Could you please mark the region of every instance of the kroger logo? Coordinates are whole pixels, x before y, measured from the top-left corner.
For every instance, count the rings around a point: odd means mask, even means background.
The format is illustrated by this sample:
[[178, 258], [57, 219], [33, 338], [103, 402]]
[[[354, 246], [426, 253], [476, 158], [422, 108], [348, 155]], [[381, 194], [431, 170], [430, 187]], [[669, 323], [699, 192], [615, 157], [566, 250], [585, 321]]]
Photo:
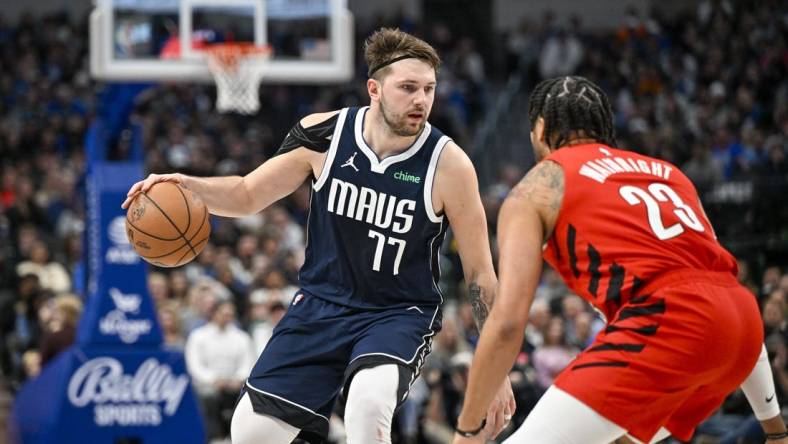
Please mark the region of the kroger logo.
[[107, 263], [114, 264], [122, 264], [129, 265], [138, 263], [141, 259], [133, 250], [131, 245], [127, 239], [125, 225], [125, 216], [116, 216], [109, 224], [107, 228], [107, 234], [111, 244], [107, 250], [105, 258]]
[[139, 295], [133, 294], [124, 294], [116, 288], [110, 288], [109, 291], [110, 296], [114, 303], [117, 309], [125, 313], [131, 313], [138, 314], [142, 299]]
[[70, 403], [79, 409], [94, 404], [94, 422], [99, 426], [155, 426], [161, 424], [164, 415], [173, 416], [177, 411], [190, 382], [186, 374], [175, 375], [169, 365], [161, 363], [156, 358], [148, 358], [139, 366], [134, 374], [127, 374], [123, 364], [115, 358], [105, 356], [95, 358], [86, 362], [74, 372], [68, 384], [67, 392]]
[[153, 324], [150, 319], [131, 319], [127, 318], [127, 314], [138, 314], [142, 299], [141, 295], [133, 294], [125, 294], [116, 288], [109, 288], [109, 294], [115, 306], [116, 307], [99, 320], [99, 331], [105, 335], [117, 335], [121, 341], [127, 344], [132, 344], [136, 342], [140, 336], [149, 334], [152, 330]]

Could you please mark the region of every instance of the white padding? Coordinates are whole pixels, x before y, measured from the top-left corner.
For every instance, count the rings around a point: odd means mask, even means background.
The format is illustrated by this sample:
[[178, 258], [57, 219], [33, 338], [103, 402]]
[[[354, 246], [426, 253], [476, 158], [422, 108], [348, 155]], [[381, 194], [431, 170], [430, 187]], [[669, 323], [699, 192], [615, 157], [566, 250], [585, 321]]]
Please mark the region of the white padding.
[[266, 415], [255, 413], [252, 406], [248, 393], [245, 393], [237, 405], [232, 418], [231, 425], [231, 440], [232, 444], [258, 444], [262, 443], [271, 444], [290, 444], [299, 433], [299, 429], [290, 425], [279, 419]]
[[772, 418], [780, 414], [780, 408], [775, 389], [773, 377], [767, 351], [764, 344], [760, 355], [751, 373], [742, 384], [741, 387], [757, 419], [761, 421]]
[[363, 369], [356, 373], [350, 385], [345, 413], [345, 424], [347, 435], [347, 444], [390, 444], [392, 419], [397, 403], [397, 392], [399, 381], [399, 370], [396, 364], [387, 364], [371, 368]]
[[[601, 415], [574, 397], [552, 385], [540, 399], [523, 424], [504, 444], [524, 444], [528, 443], [551, 444], [608, 444], [625, 435], [627, 431]], [[669, 432], [663, 428], [657, 434], [651, 442], [654, 443], [669, 436]]]

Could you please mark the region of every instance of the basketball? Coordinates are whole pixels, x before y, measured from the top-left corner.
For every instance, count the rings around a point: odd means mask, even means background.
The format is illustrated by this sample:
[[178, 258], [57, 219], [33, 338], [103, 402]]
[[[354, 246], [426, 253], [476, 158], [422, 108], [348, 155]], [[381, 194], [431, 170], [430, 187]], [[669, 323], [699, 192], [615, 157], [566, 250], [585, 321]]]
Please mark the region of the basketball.
[[205, 204], [197, 195], [180, 185], [173, 182], [160, 182], [155, 184], [145, 193], [138, 194], [129, 206], [125, 219], [127, 237], [136, 253], [149, 263], [161, 267], [175, 267], [183, 265], [194, 259], [206, 245], [210, 234], [209, 212]]

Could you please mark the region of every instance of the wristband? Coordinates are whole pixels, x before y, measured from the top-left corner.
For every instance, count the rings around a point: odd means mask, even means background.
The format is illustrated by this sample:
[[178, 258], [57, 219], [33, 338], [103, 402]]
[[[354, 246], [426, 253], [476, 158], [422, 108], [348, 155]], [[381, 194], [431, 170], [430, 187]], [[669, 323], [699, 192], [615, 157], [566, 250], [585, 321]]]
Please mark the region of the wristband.
[[774, 440], [786, 438], [788, 437], [788, 431], [783, 431], [785, 432], [767, 433], [766, 434], [766, 439], [769, 440]]
[[470, 431], [466, 431], [462, 430], [457, 427], [455, 429], [456, 432], [460, 435], [464, 437], [472, 437], [478, 435], [484, 428], [486, 424], [486, 419], [483, 419], [480, 426], [476, 429]]

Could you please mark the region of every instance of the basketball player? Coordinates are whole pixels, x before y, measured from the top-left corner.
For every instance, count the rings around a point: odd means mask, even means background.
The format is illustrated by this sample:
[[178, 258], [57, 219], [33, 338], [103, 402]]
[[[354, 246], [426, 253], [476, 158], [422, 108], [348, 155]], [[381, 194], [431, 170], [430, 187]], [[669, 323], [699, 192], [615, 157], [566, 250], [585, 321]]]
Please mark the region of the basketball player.
[[[306, 116], [290, 130], [277, 155], [244, 177], [198, 178], [175, 174], [150, 176], [130, 189], [130, 198], [159, 181], [178, 181], [198, 194], [214, 215], [239, 216], [256, 213], [297, 189], [307, 177], [313, 178], [306, 256], [299, 278], [301, 287], [252, 371], [232, 418], [231, 433], [233, 444], [288, 444], [301, 432], [325, 437], [335, 399], [339, 393], [346, 397], [345, 419], [348, 444], [391, 443], [391, 418], [417, 375], [441, 322], [438, 252], [450, 221], [479, 325], [484, 323], [496, 286], [483, 209], [474, 168], [460, 147], [427, 122], [434, 98], [439, 57], [429, 44], [399, 30], [380, 29], [365, 42], [370, 106]], [[501, 379], [487, 417], [489, 435], [496, 435], [515, 411], [510, 383]]]
[[569, 287], [596, 307], [607, 319], [607, 327], [558, 377], [508, 443], [595, 444], [615, 442], [655, 442], [670, 435], [689, 441], [697, 425], [718, 408], [727, 395], [741, 385], [770, 443], [788, 442], [775, 393], [769, 362], [763, 344], [763, 327], [755, 297], [736, 281], [736, 260], [718, 243], [692, 182], [668, 162], [617, 149], [608, 99], [598, 86], [581, 77], [562, 77], [540, 82], [530, 98], [531, 139], [538, 163], [511, 192], [499, 214], [500, 263], [498, 296], [482, 335], [473, 362], [463, 409], [458, 421], [454, 444], [484, 442], [480, 427], [495, 390], [509, 370], [521, 345], [529, 311], [542, 267], [542, 257], [561, 274]]

